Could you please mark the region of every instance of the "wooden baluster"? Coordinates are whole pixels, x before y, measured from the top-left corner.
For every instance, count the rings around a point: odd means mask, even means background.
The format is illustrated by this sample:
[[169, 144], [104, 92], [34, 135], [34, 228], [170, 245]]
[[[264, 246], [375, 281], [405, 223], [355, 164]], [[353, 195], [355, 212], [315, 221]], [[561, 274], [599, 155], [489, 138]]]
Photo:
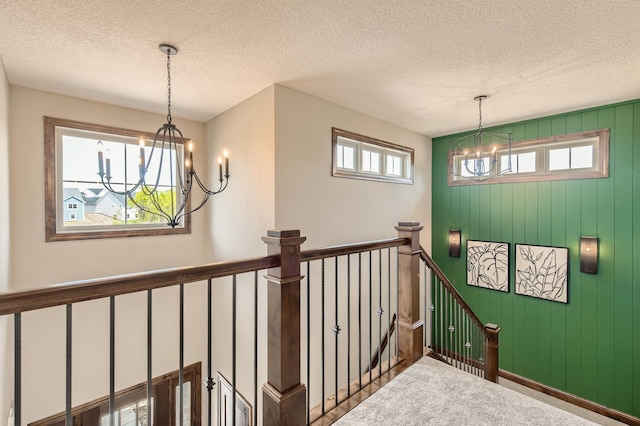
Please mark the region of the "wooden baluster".
[[398, 246], [398, 324], [399, 356], [411, 364], [421, 358], [424, 352], [423, 333], [424, 324], [420, 316], [420, 305], [419, 301], [420, 287], [420, 255], [421, 251], [419, 233], [424, 228], [417, 222], [400, 222], [395, 228], [398, 232], [398, 238], [411, 238], [410, 244]]
[[298, 426], [306, 423], [306, 389], [300, 380], [300, 246], [306, 238], [300, 236], [299, 230], [270, 230], [263, 240], [268, 246], [268, 255], [281, 255], [281, 263], [279, 267], [269, 269], [267, 277], [268, 347], [268, 383], [263, 384], [263, 422], [264, 426], [279, 425], [287, 425]]

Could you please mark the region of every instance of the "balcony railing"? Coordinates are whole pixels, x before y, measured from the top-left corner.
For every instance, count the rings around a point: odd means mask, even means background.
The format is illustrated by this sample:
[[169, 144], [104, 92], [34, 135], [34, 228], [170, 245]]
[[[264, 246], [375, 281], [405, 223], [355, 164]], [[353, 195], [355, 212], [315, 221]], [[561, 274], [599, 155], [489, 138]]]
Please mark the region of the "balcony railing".
[[[0, 295], [0, 314], [12, 317], [14, 336], [14, 424], [22, 425], [50, 416], [71, 425], [87, 395], [96, 391], [77, 376], [88, 369], [108, 379], [108, 409], [105, 415], [109, 425], [116, 424], [118, 391], [134, 380], [126, 373], [131, 370], [128, 356], [145, 372], [147, 407], [153, 407], [153, 380], [166, 363], [158, 363], [158, 353], [167, 351], [175, 355], [179, 379], [175, 400], [176, 419], [154, 418], [156, 424], [211, 424], [224, 407], [216, 407], [214, 367], [228, 379], [232, 392], [246, 398], [231, 398], [228, 422], [235, 425], [237, 415], [249, 415], [254, 425], [296, 425], [317, 422], [365, 388], [401, 364], [410, 364], [423, 356], [426, 346], [440, 359], [495, 381], [497, 370], [497, 333], [485, 328], [430, 257], [420, 248], [419, 234], [422, 227], [416, 222], [401, 222], [395, 238], [301, 252], [304, 240], [299, 231], [269, 231], [264, 239], [269, 253], [264, 257], [90, 280]], [[31, 360], [44, 333], [63, 336], [64, 357], [64, 398], [51, 394], [53, 400], [63, 399], [65, 403], [42, 414], [43, 397], [34, 390], [56, 372]], [[205, 405], [203, 413], [185, 413], [184, 366], [195, 362], [203, 362]], [[109, 368], [103, 368], [90, 348], [76, 337], [95, 322], [96, 340], [106, 342]], [[122, 333], [136, 327], [144, 342], [123, 342]], [[125, 345], [144, 346], [144, 356], [138, 356]], [[122, 315], [144, 318], [141, 324], [120, 319]], [[249, 413], [236, 411], [240, 400], [251, 408]], [[90, 366], [73, 367], [78, 360]], [[100, 312], [105, 312], [108, 320], [102, 321]], [[108, 330], [102, 337], [98, 329]]]

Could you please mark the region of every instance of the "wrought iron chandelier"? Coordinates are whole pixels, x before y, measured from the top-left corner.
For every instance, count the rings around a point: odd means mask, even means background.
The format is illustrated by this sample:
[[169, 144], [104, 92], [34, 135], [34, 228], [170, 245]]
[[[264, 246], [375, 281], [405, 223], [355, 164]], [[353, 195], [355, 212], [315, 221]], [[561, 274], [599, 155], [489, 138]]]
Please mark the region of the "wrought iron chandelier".
[[488, 95], [480, 95], [473, 99], [478, 102], [479, 122], [477, 130], [472, 133], [450, 141], [450, 159], [449, 172], [458, 178], [480, 181], [485, 180], [511, 172], [511, 155], [512, 133], [497, 133], [484, 131], [482, 124], [482, 102], [487, 99]]
[[[138, 210], [164, 218], [172, 228], [178, 226], [184, 217], [202, 208], [211, 196], [224, 191], [227, 187], [230, 175], [228, 154], [226, 149], [224, 155], [224, 175], [223, 170], [222, 157], [218, 158], [219, 174], [217, 190], [211, 190], [206, 187], [196, 173], [193, 160], [193, 141], [186, 142], [181, 131], [172, 123], [171, 108], [171, 85], [170, 58], [178, 52], [176, 47], [166, 44], [161, 44], [158, 49], [167, 55], [167, 122], [157, 130], [147, 160], [146, 155], [145, 139], [139, 138], [139, 180], [129, 187], [125, 179], [123, 189], [116, 188], [117, 184], [111, 183], [111, 162], [108, 151], [103, 153], [104, 149], [102, 142], [98, 142], [98, 150], [99, 176], [104, 187], [109, 191], [120, 196], [126, 196]], [[167, 191], [162, 191], [161, 177], [167, 169], [170, 182], [170, 204], [160, 198]], [[204, 194], [201, 202], [194, 207], [188, 200], [195, 182]], [[136, 200], [135, 195], [141, 192], [149, 202], [148, 207]], [[185, 147], [188, 147], [188, 157], [185, 152]], [[148, 172], [157, 169], [157, 174]]]

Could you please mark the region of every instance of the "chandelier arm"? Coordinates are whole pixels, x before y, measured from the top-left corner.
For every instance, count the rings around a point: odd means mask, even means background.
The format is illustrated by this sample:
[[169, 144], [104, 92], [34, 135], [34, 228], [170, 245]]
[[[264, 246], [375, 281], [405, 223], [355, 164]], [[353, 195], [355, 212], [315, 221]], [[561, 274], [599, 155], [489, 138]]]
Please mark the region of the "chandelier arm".
[[[175, 150], [176, 162], [176, 167], [178, 168], [178, 172], [177, 176], [181, 191], [185, 191], [185, 185], [183, 180], [185, 173], [185, 161], [186, 161], [184, 153], [185, 153], [185, 141], [183, 136], [180, 130], [173, 125], [170, 129], [170, 145], [173, 144], [173, 149]], [[178, 149], [178, 145], [176, 135], [176, 131], [179, 136], [180, 141], [183, 155], [182, 156], [182, 161], [177, 161], [179, 160]], [[193, 164], [189, 167], [193, 168]]]
[[[123, 191], [119, 191], [113, 188], [112, 184], [111, 184], [110, 180], [105, 181], [104, 175], [102, 175], [101, 178], [101, 182], [106, 189], [110, 192], [117, 195], [122, 195], [127, 196], [132, 193], [140, 186], [140, 182], [136, 183], [131, 189]], [[125, 187], [126, 189], [126, 185], [125, 183]]]
[[182, 219], [183, 217], [196, 211], [200, 209], [205, 205], [209, 198], [213, 193], [209, 192], [205, 192], [203, 198], [201, 202], [197, 207], [183, 213], [178, 216], [177, 219], [178, 220]]
[[229, 179], [230, 175], [225, 175], [225, 179], [223, 180], [219, 180], [219, 186], [217, 190], [211, 190], [206, 187], [201, 181], [196, 173], [194, 171], [194, 177], [198, 185], [203, 192], [208, 194], [210, 195], [214, 195], [219, 193], [225, 190], [228, 184]]
[[181, 196], [182, 194], [180, 205], [179, 207], [173, 215], [173, 221], [176, 223], [183, 217], [185, 213], [182, 213], [185, 211], [188, 198], [190, 195], [192, 187], [191, 181], [189, 179], [187, 182], [187, 187], [181, 191]]

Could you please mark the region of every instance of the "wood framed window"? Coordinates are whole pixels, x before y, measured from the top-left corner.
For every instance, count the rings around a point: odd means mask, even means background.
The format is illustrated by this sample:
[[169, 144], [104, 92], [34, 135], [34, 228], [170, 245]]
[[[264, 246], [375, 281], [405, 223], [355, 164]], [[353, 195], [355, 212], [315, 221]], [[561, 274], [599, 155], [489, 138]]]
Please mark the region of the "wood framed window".
[[413, 184], [414, 166], [414, 149], [405, 147], [332, 127], [333, 176], [398, 183]]
[[[98, 142], [113, 159], [111, 165], [112, 183], [123, 188], [137, 182], [139, 177], [140, 148], [137, 143], [141, 137], [148, 143], [145, 149], [148, 159], [151, 148], [148, 144], [154, 139], [155, 134], [44, 116], [45, 188], [45, 223], [46, 241], [55, 241], [190, 233], [190, 215], [185, 216], [179, 226], [171, 229], [161, 217], [140, 211], [125, 195], [113, 194], [105, 189], [98, 174]], [[158, 182], [162, 199], [179, 202], [180, 193], [171, 182], [169, 171], [164, 170]], [[180, 162], [184, 157], [184, 147], [179, 146], [178, 152], [165, 154], [175, 154]], [[144, 195], [140, 192], [135, 195], [136, 201], [145, 205]], [[177, 173], [178, 167], [172, 167], [173, 173]], [[71, 211], [83, 213], [71, 215]]]
[[[156, 378], [152, 382], [153, 389], [150, 408], [149, 409], [146, 393], [146, 382], [120, 391], [115, 394], [115, 402], [114, 413], [116, 425], [125, 425], [148, 426], [157, 425], [178, 426], [176, 420], [179, 408], [179, 393], [178, 389], [179, 379], [177, 370]], [[183, 416], [183, 425], [201, 425], [201, 363], [196, 363], [183, 368], [183, 406], [185, 410]], [[109, 425], [109, 397], [105, 396], [72, 409], [73, 425]], [[29, 424], [29, 426], [65, 426], [65, 413], [60, 413]]]
[[509, 156], [504, 146], [497, 147], [497, 153], [498, 166], [495, 173], [502, 173], [489, 180], [470, 180], [464, 178], [464, 166], [465, 156], [449, 154], [449, 170], [461, 170], [462, 177], [449, 173], [448, 185], [452, 186], [503, 183], [598, 178], [608, 177], [609, 149], [609, 129], [595, 130], [523, 141], [512, 144], [510, 160], [511, 169], [508, 173]]

